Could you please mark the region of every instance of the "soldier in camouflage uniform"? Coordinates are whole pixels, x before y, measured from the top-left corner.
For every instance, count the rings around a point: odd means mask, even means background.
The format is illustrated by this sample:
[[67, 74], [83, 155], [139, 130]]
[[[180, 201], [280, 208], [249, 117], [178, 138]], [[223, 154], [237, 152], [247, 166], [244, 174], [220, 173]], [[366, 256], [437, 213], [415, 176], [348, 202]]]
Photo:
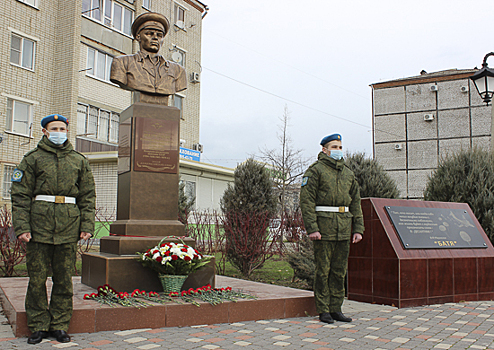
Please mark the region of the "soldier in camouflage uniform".
[[[70, 337], [67, 333], [73, 309], [72, 302], [73, 293], [72, 278], [76, 257], [78, 239], [89, 239], [94, 231], [95, 209], [95, 186], [89, 163], [83, 155], [75, 151], [67, 138], [68, 121], [65, 117], [56, 114], [44, 117], [41, 123], [44, 135], [36, 148], [26, 154], [13, 174], [11, 195], [14, 228], [18, 239], [27, 243], [27, 266], [29, 277], [29, 283], [25, 301], [28, 327], [33, 332], [27, 343], [34, 344], [51, 335], [61, 342], [70, 342]], [[50, 306], [47, 302], [46, 280], [51, 272], [53, 283]]]
[[316, 267], [314, 283], [314, 293], [316, 309], [322, 322], [332, 323], [336, 320], [346, 322], [352, 322], [351, 318], [347, 317], [340, 311], [344, 298], [344, 281], [347, 269], [350, 239], [353, 243], [357, 243], [363, 238], [364, 224], [360, 201], [359, 186], [352, 171], [344, 164], [340, 134], [334, 134], [325, 137], [321, 142], [322, 150], [318, 156], [318, 161], [311, 165], [305, 173], [302, 182], [300, 197], [300, 204], [306, 230], [309, 237], [313, 242]]

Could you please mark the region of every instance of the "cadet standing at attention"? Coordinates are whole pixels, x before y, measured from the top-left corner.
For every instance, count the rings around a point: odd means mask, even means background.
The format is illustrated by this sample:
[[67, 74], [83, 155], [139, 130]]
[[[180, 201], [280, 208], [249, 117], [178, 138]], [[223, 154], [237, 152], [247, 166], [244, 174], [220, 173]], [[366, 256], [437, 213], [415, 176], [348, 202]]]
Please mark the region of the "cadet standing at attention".
[[[89, 163], [83, 155], [75, 151], [67, 139], [68, 121], [63, 115], [54, 114], [46, 117], [41, 120], [43, 136], [36, 148], [26, 154], [13, 174], [11, 191], [13, 223], [15, 232], [19, 240], [26, 242], [27, 252], [26, 257], [29, 283], [25, 300], [25, 306], [28, 326], [32, 333], [28, 340], [28, 344], [37, 344], [44, 338], [51, 336], [62, 343], [71, 341], [67, 333], [73, 309], [72, 300], [73, 295], [72, 276], [76, 259], [77, 243], [79, 239], [88, 240], [94, 232], [95, 210], [95, 186]], [[52, 271], [53, 288], [49, 307], [47, 302], [46, 279]]]
[[343, 159], [341, 134], [333, 134], [323, 138], [321, 142], [322, 150], [318, 156], [318, 160], [308, 168], [304, 175], [301, 186], [300, 202], [305, 228], [309, 237], [313, 242], [316, 267], [314, 282], [314, 292], [316, 308], [321, 322], [334, 323], [334, 320], [345, 322], [352, 322], [351, 318], [344, 316], [341, 309], [343, 303], [345, 290], [344, 283], [347, 267], [350, 240], [356, 244], [363, 239], [364, 224], [360, 200], [359, 186], [352, 171], [346, 166]]

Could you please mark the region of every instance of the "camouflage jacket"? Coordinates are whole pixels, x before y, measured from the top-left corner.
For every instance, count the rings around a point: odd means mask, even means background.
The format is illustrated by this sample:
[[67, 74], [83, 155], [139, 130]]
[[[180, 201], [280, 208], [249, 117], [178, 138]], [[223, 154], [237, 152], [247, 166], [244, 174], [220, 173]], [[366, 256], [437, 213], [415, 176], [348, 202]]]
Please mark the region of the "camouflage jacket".
[[[364, 229], [364, 225], [360, 199], [359, 186], [352, 171], [344, 164], [344, 160], [337, 161], [331, 158], [322, 152], [318, 154], [318, 161], [312, 164], [305, 173], [302, 182], [300, 197], [300, 205], [307, 234], [319, 231], [323, 240], [333, 241], [350, 239], [352, 233], [363, 233]], [[315, 206], [330, 206], [335, 207], [344, 206], [349, 207], [349, 212], [344, 213], [315, 211]]]
[[[13, 223], [15, 232], [17, 236], [26, 232], [31, 232], [33, 242], [53, 244], [73, 243], [79, 241], [80, 232], [94, 233], [95, 209], [95, 186], [93, 176], [87, 159], [81, 154], [73, 150], [71, 143], [67, 141], [64, 145], [56, 146], [43, 136], [36, 148], [26, 154], [14, 173], [11, 192]], [[55, 203], [33, 199], [38, 195], [52, 195], [76, 197], [76, 204], [64, 203]]]

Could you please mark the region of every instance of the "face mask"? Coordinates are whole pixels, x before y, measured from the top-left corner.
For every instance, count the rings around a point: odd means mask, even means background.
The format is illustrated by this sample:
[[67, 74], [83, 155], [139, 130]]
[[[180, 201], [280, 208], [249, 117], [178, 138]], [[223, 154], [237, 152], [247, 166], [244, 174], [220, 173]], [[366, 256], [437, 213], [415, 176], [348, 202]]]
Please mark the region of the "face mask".
[[50, 132], [48, 138], [51, 142], [57, 145], [62, 145], [67, 139], [67, 134], [64, 132]]
[[330, 157], [336, 160], [339, 160], [343, 158], [343, 154], [342, 150], [331, 150], [330, 153]]

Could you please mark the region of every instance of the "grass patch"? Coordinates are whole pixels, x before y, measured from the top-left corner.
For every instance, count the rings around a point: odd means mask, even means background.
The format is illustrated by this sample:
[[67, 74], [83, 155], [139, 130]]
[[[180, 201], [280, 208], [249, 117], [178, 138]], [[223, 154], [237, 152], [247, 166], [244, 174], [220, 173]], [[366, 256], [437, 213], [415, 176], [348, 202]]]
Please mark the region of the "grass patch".
[[[294, 272], [289, 263], [281, 257], [276, 255], [264, 263], [262, 267], [254, 271], [249, 279], [242, 275], [232, 264], [227, 261], [225, 264], [225, 276], [265, 283], [301, 289], [308, 289], [307, 283], [294, 278]], [[219, 261], [222, 253], [215, 253], [216, 261]]]

